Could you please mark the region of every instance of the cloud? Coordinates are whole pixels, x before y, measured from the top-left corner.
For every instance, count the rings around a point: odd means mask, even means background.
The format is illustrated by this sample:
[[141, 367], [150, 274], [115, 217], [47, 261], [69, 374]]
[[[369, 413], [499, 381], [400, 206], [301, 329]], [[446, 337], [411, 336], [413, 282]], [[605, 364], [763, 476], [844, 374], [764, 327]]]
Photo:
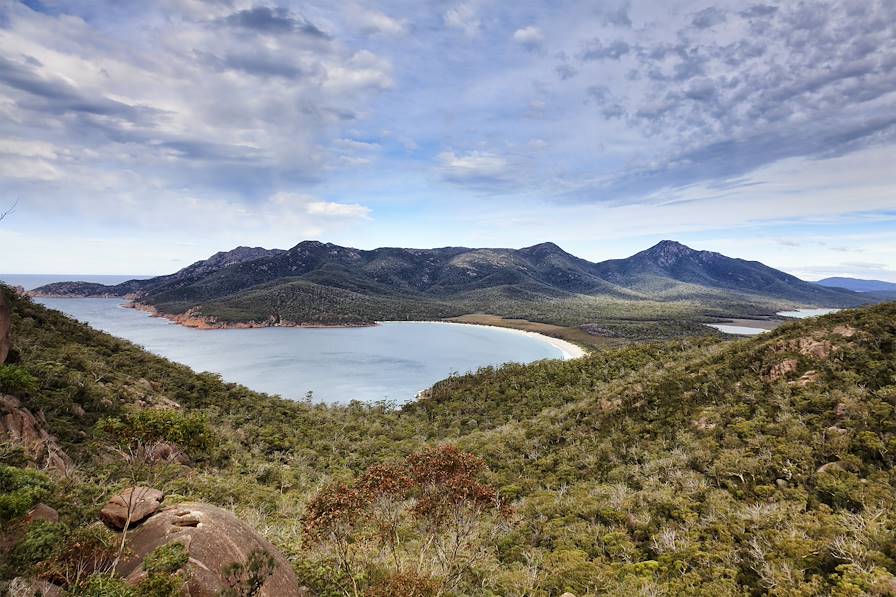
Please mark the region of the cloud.
[[[707, 29], [726, 22], [727, 18], [725, 12], [716, 7], [708, 7], [698, 12], [694, 17], [691, 24], [698, 29]], [[751, 7], [754, 10], [758, 7]]]
[[453, 151], [445, 151], [438, 155], [442, 177], [447, 181], [461, 183], [486, 183], [503, 181], [508, 171], [508, 163], [503, 157], [487, 152], [473, 151], [463, 154], [458, 154]]
[[350, 204], [331, 202], [324, 202], [319, 201], [307, 203], [307, 212], [312, 215], [321, 215], [331, 217], [363, 218], [368, 219], [371, 212], [370, 208], [357, 204]]
[[778, 8], [774, 6], [765, 4], [756, 4], [745, 9], [740, 12], [740, 15], [745, 18], [750, 19], [768, 17], [776, 13]]
[[55, 154], [44, 158], [0, 182], [1, 191], [63, 198], [74, 193], [98, 193], [97, 187], [127, 177], [129, 185], [146, 190], [147, 201], [163, 187], [188, 192], [239, 193], [251, 197], [275, 191], [277, 186], [313, 181], [348, 164], [342, 149], [327, 144], [332, 125], [356, 120], [373, 95], [392, 86], [392, 64], [368, 49], [358, 49], [326, 36], [304, 17], [285, 9], [259, 7], [228, 13], [225, 5], [207, 5], [218, 13], [179, 13], [175, 8], [165, 14], [166, 26], [160, 29], [147, 25], [153, 16], [135, 10], [134, 21], [115, 25], [121, 30], [109, 35], [100, 14], [89, 21], [64, 12], [72, 7], [60, 2], [57, 11], [43, 13], [18, 3], [0, 8], [5, 26], [0, 32], [0, 113], [9, 126], [0, 128], [0, 134], [19, 142], [38, 140], [55, 148]]
[[468, 2], [462, 2], [445, 10], [443, 17], [446, 27], [460, 29], [467, 35], [471, 37], [475, 36], [481, 27], [481, 23], [476, 9], [472, 3]]
[[632, 27], [632, 22], [629, 14], [630, 6], [630, 2], [626, 0], [622, 2], [617, 3], [615, 8], [611, 2], [602, 3], [602, 12], [604, 24], [630, 28]]
[[391, 75], [391, 65], [368, 50], [361, 50], [354, 54], [348, 61], [341, 64], [328, 66], [324, 86], [329, 89], [338, 92], [368, 89], [376, 89], [383, 90], [392, 87], [393, 83]]
[[587, 44], [578, 55], [579, 59], [583, 61], [590, 61], [607, 59], [618, 60], [629, 53], [632, 47], [626, 42], [622, 40], [615, 40], [606, 45], [600, 39], [594, 39]]
[[358, 203], [345, 203], [320, 200], [306, 194], [285, 192], [279, 192], [270, 197], [264, 210], [273, 213], [280, 213], [285, 217], [295, 217], [299, 214], [304, 214], [331, 219], [370, 219], [371, 209]]
[[513, 40], [529, 50], [534, 50], [541, 46], [544, 39], [544, 35], [539, 28], [530, 25], [516, 30], [513, 35]]
[[141, 119], [152, 113], [151, 109], [127, 104], [102, 95], [91, 96], [81, 92], [65, 79], [54, 75], [44, 76], [40, 75], [41, 63], [29, 56], [23, 56], [20, 62], [0, 57], [0, 81], [8, 87], [28, 95], [31, 102], [30, 109], [37, 111], [61, 113], [82, 113], [99, 116], [123, 118], [133, 120]]
[[407, 20], [394, 18], [378, 11], [356, 7], [354, 11], [353, 15], [363, 33], [370, 35], [399, 36], [406, 34], [409, 29], [409, 24]]
[[330, 37], [315, 25], [300, 15], [281, 7], [272, 8], [263, 6], [258, 6], [238, 11], [226, 17], [225, 21], [230, 25], [262, 33], [277, 34], [297, 33], [320, 39], [329, 39]]
[[295, 64], [290, 56], [284, 56], [260, 50], [247, 53], [229, 53], [222, 56], [203, 52], [198, 54], [215, 69], [224, 71], [226, 70], [239, 71], [259, 77], [280, 77], [288, 79], [297, 79], [305, 74], [302, 66]]
[[[888, 18], [886, 3], [874, 2], [856, 13], [846, 2], [822, 2], [811, 10], [803, 3], [776, 8], [757, 4], [734, 15], [712, 6], [692, 14], [691, 20], [671, 29], [674, 41], [659, 39], [637, 43], [589, 41], [578, 56], [585, 63], [592, 60], [616, 60], [624, 64], [627, 79], [641, 83], [628, 85], [599, 72], [602, 84], [585, 88], [606, 119], [619, 119], [632, 131], [639, 131], [652, 147], [626, 167], [583, 191], [582, 196], [620, 199], [664, 188], [674, 188], [708, 180], [721, 180], [742, 176], [764, 165], [797, 156], [822, 158], [896, 140], [896, 52], [883, 41], [896, 35], [896, 27]], [[724, 22], [729, 33], [722, 37], [714, 33], [714, 28]], [[612, 89], [612, 110], [605, 109]]]
[[569, 79], [577, 75], [579, 71], [574, 67], [567, 63], [561, 63], [555, 67], [555, 71], [560, 79], [565, 80]]

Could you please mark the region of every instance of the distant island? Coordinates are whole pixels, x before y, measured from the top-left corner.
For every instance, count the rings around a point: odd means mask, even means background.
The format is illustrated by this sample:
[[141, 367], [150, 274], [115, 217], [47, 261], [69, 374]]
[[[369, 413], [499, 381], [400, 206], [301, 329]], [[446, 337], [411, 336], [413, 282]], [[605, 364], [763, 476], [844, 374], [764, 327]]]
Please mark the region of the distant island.
[[370, 325], [379, 320], [455, 320], [518, 327], [525, 325], [553, 326], [550, 335], [578, 339], [591, 337], [618, 338], [673, 337], [706, 332], [702, 322], [733, 318], [768, 318], [779, 310], [803, 306], [846, 307], [879, 301], [873, 296], [807, 282], [758, 262], [732, 258], [714, 252], [694, 250], [678, 242], [664, 241], [631, 257], [594, 263], [574, 256], [551, 242], [518, 249], [448, 247], [433, 249], [381, 248], [369, 251], [306, 240], [288, 250], [241, 247], [216, 254], [170, 275], [128, 281], [113, 286], [77, 281], [48, 284], [31, 291], [35, 297], [119, 297], [131, 299], [133, 305], [185, 325], [197, 327], [336, 326]]
[[896, 283], [870, 279], [862, 279], [846, 277], [830, 277], [817, 281], [816, 283], [826, 287], [847, 289], [856, 292], [863, 293], [881, 300], [888, 301], [896, 300]]

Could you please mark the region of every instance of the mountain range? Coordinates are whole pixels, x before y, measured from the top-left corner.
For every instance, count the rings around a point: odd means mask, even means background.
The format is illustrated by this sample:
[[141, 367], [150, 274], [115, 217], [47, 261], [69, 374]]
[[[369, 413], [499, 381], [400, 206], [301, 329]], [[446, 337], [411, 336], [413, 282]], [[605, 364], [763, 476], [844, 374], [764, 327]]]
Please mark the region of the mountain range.
[[878, 301], [850, 290], [809, 283], [758, 262], [732, 258], [713, 252], [695, 250], [675, 241], [663, 241], [628, 258], [595, 263], [576, 257], [550, 242], [519, 249], [446, 247], [433, 249], [384, 248], [365, 250], [306, 240], [287, 250], [241, 247], [216, 254], [167, 276], [129, 281], [113, 286], [82, 282], [56, 282], [33, 290], [35, 296], [127, 297], [166, 316], [179, 317], [182, 323], [225, 325], [363, 324], [381, 320], [437, 319], [477, 312], [564, 325], [580, 325], [605, 321], [690, 320], [712, 317], [771, 315], [780, 308], [802, 306], [843, 307]]

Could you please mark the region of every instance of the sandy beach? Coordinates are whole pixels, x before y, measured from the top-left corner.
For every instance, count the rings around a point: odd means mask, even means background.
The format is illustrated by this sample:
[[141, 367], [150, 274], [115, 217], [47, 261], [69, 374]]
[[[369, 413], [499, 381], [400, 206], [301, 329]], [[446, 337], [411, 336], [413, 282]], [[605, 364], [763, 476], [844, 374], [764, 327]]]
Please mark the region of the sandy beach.
[[[581, 358], [588, 354], [586, 351], [577, 345], [561, 339], [534, 332], [499, 326], [434, 320], [432, 321], [420, 321], [400, 322], [403, 323], [433, 323], [445, 325], [464, 326], [485, 327], [510, 333], [535, 337], [541, 341], [547, 343], [561, 351], [562, 355], [561, 360], [569, 360]], [[379, 323], [388, 323], [384, 321]]]

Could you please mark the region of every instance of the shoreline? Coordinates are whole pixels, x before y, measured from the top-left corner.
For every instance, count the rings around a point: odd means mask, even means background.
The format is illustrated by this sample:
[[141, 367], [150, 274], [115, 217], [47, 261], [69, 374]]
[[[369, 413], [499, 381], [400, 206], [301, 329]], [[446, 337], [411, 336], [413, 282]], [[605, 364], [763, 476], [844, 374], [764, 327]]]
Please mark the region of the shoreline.
[[318, 324], [300, 323], [280, 320], [276, 322], [271, 321], [257, 322], [256, 321], [231, 323], [218, 321], [212, 318], [201, 316], [196, 316], [189, 311], [176, 315], [161, 313], [153, 306], [132, 301], [122, 303], [119, 307], [142, 311], [153, 317], [165, 319], [175, 324], [194, 329], [205, 330], [248, 329], [273, 328], [277, 327], [284, 328], [300, 328], [315, 329], [338, 328], [352, 328], [373, 327], [376, 323], [340, 324]]
[[411, 321], [397, 320], [385, 320], [376, 322], [377, 324], [386, 323], [423, 323], [480, 327], [488, 328], [526, 336], [533, 337], [552, 346], [560, 351], [562, 355], [559, 360], [567, 361], [582, 358], [589, 354], [585, 349], [571, 342], [536, 332], [508, 327], [494, 325], [440, 320], [415, 320]]

